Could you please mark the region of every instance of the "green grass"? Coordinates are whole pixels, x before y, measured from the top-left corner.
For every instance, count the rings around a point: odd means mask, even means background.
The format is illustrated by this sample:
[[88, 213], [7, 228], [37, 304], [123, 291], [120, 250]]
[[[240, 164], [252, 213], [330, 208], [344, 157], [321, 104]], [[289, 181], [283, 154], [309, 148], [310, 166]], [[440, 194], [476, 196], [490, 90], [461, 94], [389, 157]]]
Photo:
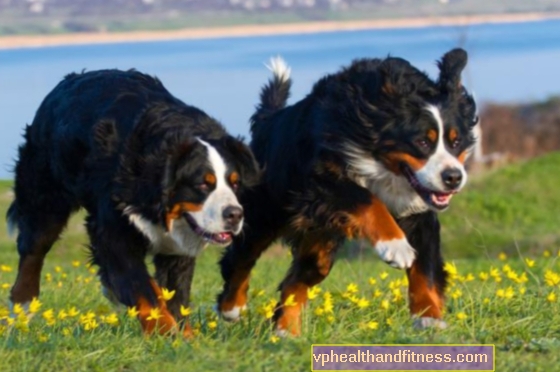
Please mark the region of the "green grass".
[[[446, 316], [449, 326], [446, 330], [414, 330], [407, 309], [403, 272], [392, 269], [365, 252], [352, 259], [339, 259], [328, 279], [320, 285], [322, 292], [313, 300], [305, 314], [303, 337], [278, 340], [272, 337], [266, 315], [267, 305], [277, 298], [276, 287], [287, 269], [290, 259], [286, 251], [276, 251], [260, 260], [253, 274], [250, 308], [241, 322], [232, 324], [216, 319], [210, 309], [222, 283], [216, 265], [218, 250], [209, 248], [200, 257], [195, 275], [191, 321], [200, 332], [192, 342], [162, 337], [144, 338], [137, 321], [128, 317], [125, 309], [114, 308], [101, 296], [97, 280], [84, 264], [86, 260], [84, 230], [79, 216], [71, 221], [64, 238], [53, 249], [45, 266], [40, 310], [30, 322], [28, 331], [12, 328], [2, 328], [0, 339], [0, 371], [215, 371], [305, 371], [310, 369], [310, 344], [315, 343], [433, 343], [495, 343], [497, 371], [555, 371], [560, 364], [560, 289], [555, 281], [560, 270], [557, 246], [544, 238], [555, 234], [557, 223], [556, 169], [560, 163], [560, 154], [553, 154], [524, 164], [517, 164], [474, 179], [465, 193], [456, 197], [450, 211], [443, 215], [445, 252], [458, 271], [448, 294]], [[2, 233], [0, 237], [0, 296], [0, 312], [6, 310], [9, 287], [13, 282], [17, 265], [17, 257], [13, 240]], [[99, 327], [87, 331], [78, 316], [57, 321], [49, 326], [42, 315], [45, 310], [53, 309], [55, 315], [74, 306], [83, 314], [93, 310]], [[334, 314], [317, 316], [313, 314], [322, 304], [325, 290], [333, 294]], [[10, 182], [1, 182], [0, 187], [0, 213], [4, 214], [11, 198]], [[361, 309], [347, 294], [348, 284], [356, 284], [358, 289], [353, 296], [367, 300], [367, 307]], [[105, 324], [102, 318], [115, 311], [119, 318], [119, 326]], [[489, 273], [493, 268], [494, 276], [482, 281], [480, 273]], [[530, 268], [524, 257], [532, 257], [536, 263]], [[507, 258], [498, 259], [498, 252], [507, 251]], [[0, 230], [5, 232], [5, 222], [0, 218]], [[519, 251], [510, 249], [517, 240]], [[397, 294], [389, 288], [397, 288]]]

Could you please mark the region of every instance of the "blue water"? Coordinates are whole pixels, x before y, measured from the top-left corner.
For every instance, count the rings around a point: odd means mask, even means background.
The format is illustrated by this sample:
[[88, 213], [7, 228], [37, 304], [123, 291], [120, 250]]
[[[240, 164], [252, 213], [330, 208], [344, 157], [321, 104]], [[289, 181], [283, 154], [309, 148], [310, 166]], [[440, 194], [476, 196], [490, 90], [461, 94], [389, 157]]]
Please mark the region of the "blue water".
[[406, 58], [433, 76], [437, 73], [434, 61], [452, 47], [461, 46], [470, 52], [470, 61], [464, 76], [465, 84], [475, 91], [477, 99], [482, 102], [495, 101], [502, 102], [538, 100], [560, 92], [560, 20], [517, 24], [483, 25], [463, 27], [434, 27], [418, 29], [399, 29], [243, 38], [72, 46], [0, 51], [0, 178], [12, 178], [10, 171], [24, 125], [31, 122], [35, 111], [43, 98], [66, 73], [83, 69], [118, 68], [127, 69], [132, 67], [158, 76], [172, 93], [189, 103], [197, 106], [221, 121], [232, 133], [247, 135], [248, 120], [257, 101], [259, 89], [269, 76], [263, 64], [271, 56], [280, 54], [292, 65], [294, 82], [292, 100], [297, 100], [307, 93], [314, 81], [326, 73], [335, 71], [341, 66], [358, 57], [382, 57], [389, 54]]

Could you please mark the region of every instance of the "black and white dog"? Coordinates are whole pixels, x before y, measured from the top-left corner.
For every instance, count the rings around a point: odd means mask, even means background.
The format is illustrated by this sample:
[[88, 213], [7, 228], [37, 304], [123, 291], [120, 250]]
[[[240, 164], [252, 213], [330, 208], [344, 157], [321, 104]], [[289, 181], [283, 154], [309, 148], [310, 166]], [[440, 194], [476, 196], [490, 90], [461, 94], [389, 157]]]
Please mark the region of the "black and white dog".
[[[467, 53], [460, 48], [447, 52], [438, 63], [440, 74], [435, 81], [402, 58], [360, 59], [338, 72], [324, 77], [316, 83], [309, 95], [290, 106], [286, 106], [291, 83], [290, 70], [282, 60], [272, 60], [273, 77], [263, 88], [260, 102], [252, 119], [252, 135], [251, 148], [264, 171], [262, 183], [242, 198], [248, 224], [242, 239], [235, 239], [220, 262], [225, 285], [218, 299], [218, 308], [225, 318], [235, 320], [246, 305], [249, 274], [259, 256], [275, 239], [282, 238], [292, 246], [294, 262], [280, 287], [282, 296], [274, 314], [278, 333], [300, 334], [300, 313], [307, 300], [307, 290], [327, 277], [334, 262], [335, 253], [345, 238], [363, 238], [368, 240], [382, 259], [399, 268], [408, 269], [410, 309], [420, 326], [433, 325], [442, 326], [443, 297], [446, 281], [440, 249], [439, 223], [436, 212], [447, 208], [453, 195], [462, 189], [467, 179], [464, 163], [474, 142], [473, 128], [477, 122], [475, 101], [461, 83], [461, 74], [467, 62]], [[293, 298], [298, 306], [283, 306], [287, 298]]]
[[[99, 274], [106, 296], [127, 306], [137, 306], [143, 329], [146, 333], [176, 331], [181, 305], [188, 306], [195, 257], [207, 244], [226, 245], [241, 232], [243, 224], [243, 209], [236, 198], [244, 189], [256, 183], [259, 173], [252, 153], [242, 141], [229, 135], [219, 123], [197, 108], [185, 104], [170, 94], [159, 80], [136, 71], [103, 70], [66, 76], [42, 102], [31, 125], [27, 127], [15, 169], [15, 199], [7, 213], [8, 222], [19, 231], [17, 242], [20, 259], [18, 277], [11, 291], [11, 302], [25, 305], [39, 295], [40, 275], [45, 256], [64, 228], [70, 215], [81, 207], [88, 211], [87, 230], [90, 238], [92, 261], [99, 266]], [[145, 263], [148, 253], [154, 256], [157, 282], [151, 278]], [[167, 304], [162, 300], [160, 286], [176, 291], [174, 298]], [[156, 307], [161, 310], [161, 318], [157, 321], [147, 319], [151, 310]], [[188, 324], [183, 328], [186, 335], [190, 332]]]

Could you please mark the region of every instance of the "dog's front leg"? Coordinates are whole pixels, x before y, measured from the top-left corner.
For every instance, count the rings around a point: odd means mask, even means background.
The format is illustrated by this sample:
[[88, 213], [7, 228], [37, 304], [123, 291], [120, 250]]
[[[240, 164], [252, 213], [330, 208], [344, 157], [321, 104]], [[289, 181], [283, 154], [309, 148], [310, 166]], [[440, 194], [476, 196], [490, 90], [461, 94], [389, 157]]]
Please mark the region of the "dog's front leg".
[[401, 269], [410, 268], [415, 259], [416, 253], [414, 249], [409, 243], [405, 235], [383, 202], [373, 195], [370, 203], [359, 207], [350, 214], [349, 224], [350, 230], [350, 235], [354, 235], [355, 237], [367, 239], [373, 246], [378, 255], [386, 262], [392, 266]]
[[167, 301], [167, 308], [183, 328], [183, 333], [185, 337], [192, 337], [192, 331], [188, 319], [188, 315], [182, 315], [181, 308], [185, 309], [189, 308], [191, 287], [194, 273], [196, 258], [189, 256], [179, 256], [158, 254], [154, 258], [154, 262], [156, 269], [155, 277], [161, 287], [175, 292], [174, 296]]

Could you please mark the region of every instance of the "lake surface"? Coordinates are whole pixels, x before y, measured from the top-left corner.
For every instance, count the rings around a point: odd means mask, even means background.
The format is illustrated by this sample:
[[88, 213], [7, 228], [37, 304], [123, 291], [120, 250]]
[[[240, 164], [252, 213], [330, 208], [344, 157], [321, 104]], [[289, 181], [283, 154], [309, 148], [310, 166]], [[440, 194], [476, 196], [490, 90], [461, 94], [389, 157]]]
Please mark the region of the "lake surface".
[[383, 57], [389, 54], [406, 58], [432, 76], [437, 76], [435, 61], [451, 48], [459, 46], [468, 49], [470, 60], [464, 78], [465, 84], [475, 91], [477, 99], [481, 102], [495, 101], [504, 102], [538, 100], [554, 94], [560, 94], [560, 20], [511, 24], [482, 25], [463, 27], [433, 27], [417, 29], [397, 29], [205, 40], [168, 41], [56, 47], [0, 51], [0, 178], [12, 178], [11, 169], [24, 126], [32, 121], [35, 111], [46, 94], [69, 72], [107, 68], [134, 68], [158, 76], [171, 92], [188, 103], [199, 107], [222, 122], [231, 133], [247, 135], [249, 118], [257, 101], [259, 91], [269, 75], [263, 64], [272, 56], [280, 54], [291, 64], [293, 80], [292, 102], [303, 97], [318, 78], [359, 57]]

